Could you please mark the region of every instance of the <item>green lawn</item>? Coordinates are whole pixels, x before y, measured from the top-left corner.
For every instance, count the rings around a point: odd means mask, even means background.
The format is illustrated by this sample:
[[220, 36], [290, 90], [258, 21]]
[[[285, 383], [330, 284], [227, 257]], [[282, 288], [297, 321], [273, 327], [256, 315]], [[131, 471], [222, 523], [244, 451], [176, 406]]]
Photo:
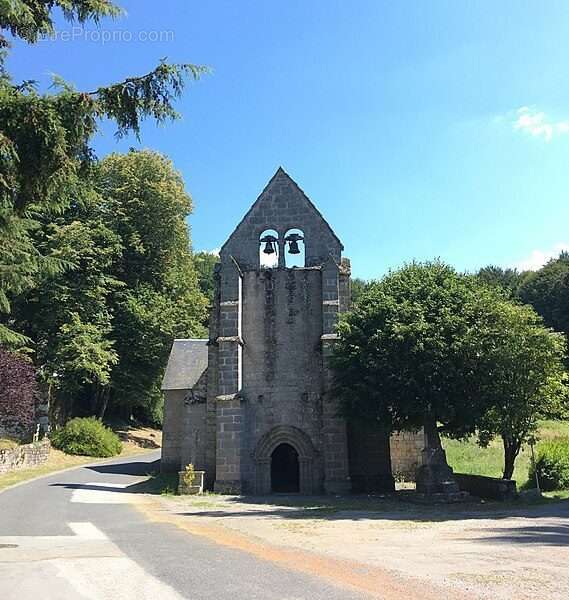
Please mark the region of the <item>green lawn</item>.
[[[455, 472], [490, 476], [501, 477], [503, 468], [503, 448], [500, 440], [494, 440], [488, 448], [480, 448], [476, 443], [475, 438], [463, 441], [444, 439], [443, 442], [449, 463]], [[543, 421], [540, 426], [539, 433], [539, 440], [561, 439], [569, 442], [569, 421]], [[514, 477], [520, 489], [527, 482], [531, 453], [529, 446], [523, 448], [516, 461], [516, 467], [514, 473]]]

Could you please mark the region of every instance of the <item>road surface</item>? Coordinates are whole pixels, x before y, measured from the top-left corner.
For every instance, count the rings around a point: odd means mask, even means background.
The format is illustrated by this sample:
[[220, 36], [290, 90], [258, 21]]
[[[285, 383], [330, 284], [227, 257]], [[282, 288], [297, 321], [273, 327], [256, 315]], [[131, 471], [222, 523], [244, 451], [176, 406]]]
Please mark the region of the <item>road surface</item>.
[[133, 494], [133, 487], [158, 465], [159, 452], [79, 468], [34, 481], [0, 493], [0, 599], [5, 600], [181, 600], [277, 600], [362, 600], [364, 595], [332, 585], [323, 579], [288, 570], [241, 551], [221, 546], [183, 531], [170, 524], [150, 522], [133, 505], [142, 496]]

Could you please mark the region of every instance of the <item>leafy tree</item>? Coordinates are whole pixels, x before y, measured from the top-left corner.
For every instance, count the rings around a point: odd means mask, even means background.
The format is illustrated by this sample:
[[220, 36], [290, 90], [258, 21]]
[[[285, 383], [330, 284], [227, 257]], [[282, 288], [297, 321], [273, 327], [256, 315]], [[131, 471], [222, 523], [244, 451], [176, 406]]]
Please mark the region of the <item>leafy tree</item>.
[[15, 297], [13, 303], [13, 322], [17, 329], [34, 342], [34, 356], [41, 373], [41, 378], [58, 397], [51, 416], [65, 419], [68, 414], [101, 414], [106, 403], [111, 370], [118, 360], [110, 334], [112, 327], [112, 314], [111, 299], [122, 284], [114, 275], [113, 268], [123, 252], [120, 238], [94, 214], [94, 205], [71, 206], [55, 219], [39, 222], [32, 239], [39, 252], [56, 257], [71, 266], [60, 273], [38, 277], [35, 287]]
[[194, 254], [194, 262], [198, 278], [198, 283], [202, 292], [208, 299], [210, 306], [213, 305], [215, 284], [214, 283], [214, 271], [215, 267], [219, 262], [219, 255], [212, 252], [202, 251]]
[[[61, 9], [66, 19], [84, 22], [90, 19], [98, 20], [104, 16], [114, 17], [120, 15], [122, 11], [109, 0], [3, 0], [0, 6], [0, 28], [10, 31], [13, 36], [21, 38], [30, 43], [37, 42], [41, 36], [52, 34], [54, 30], [53, 26], [52, 11], [56, 7]], [[10, 44], [4, 35], [0, 33], [0, 47], [6, 47]]]
[[0, 435], [7, 435], [19, 437], [25, 437], [31, 433], [35, 418], [35, 405], [37, 394], [36, 372], [30, 361], [15, 354], [0, 349]]
[[365, 292], [369, 284], [364, 279], [358, 278], [353, 278], [351, 281], [351, 301], [356, 304]]
[[[197, 79], [207, 69], [190, 64], [172, 65], [162, 62], [150, 73], [88, 92], [80, 92], [59, 80], [55, 81], [60, 90], [54, 94], [39, 94], [31, 80], [15, 85], [4, 67], [8, 43], [5, 35], [0, 35], [0, 236], [2, 243], [0, 248], [0, 343], [18, 345], [26, 340], [14, 329], [10, 312], [11, 302], [15, 296], [33, 288], [43, 276], [61, 272], [68, 266], [55, 256], [42, 254], [34, 242], [33, 232], [39, 227], [40, 218], [51, 219], [88, 193], [84, 186], [95, 156], [89, 144], [102, 119], [112, 119], [117, 125], [117, 136], [122, 136], [129, 132], [139, 134], [141, 121], [149, 116], [160, 122], [177, 116], [172, 103], [180, 94], [187, 76]], [[0, 27], [32, 44], [53, 30], [52, 10], [60, 7], [67, 19], [81, 21], [119, 15], [120, 10], [108, 0], [20, 0], [0, 2]]]
[[558, 258], [550, 261], [538, 271], [529, 274], [520, 288], [519, 295], [523, 302], [531, 304], [542, 317], [546, 325], [569, 336], [569, 253], [563, 251]]
[[564, 336], [545, 328], [541, 319], [532, 308], [503, 301], [495, 303], [491, 317], [486, 320], [480, 354], [480, 364], [476, 372], [480, 382], [481, 395], [489, 407], [479, 425], [479, 441], [484, 447], [496, 435], [501, 438], [504, 449], [504, 479], [512, 478], [516, 459], [523, 445], [537, 430], [538, 420], [548, 418], [561, 418], [565, 413], [566, 372], [564, 368], [565, 344]]
[[128, 417], [134, 412], [140, 419], [160, 421], [160, 381], [167, 359], [172, 338], [202, 336], [207, 301], [199, 291], [191, 254], [186, 220], [191, 210], [191, 199], [185, 191], [182, 180], [169, 161], [157, 153], [132, 151], [125, 155], [112, 154], [92, 168], [88, 182], [91, 193], [82, 203], [74, 203], [55, 219], [45, 222], [33, 235], [39, 251], [52, 254], [73, 266], [56, 276], [44, 277], [38, 287], [18, 297], [14, 305], [15, 322], [19, 330], [36, 342], [36, 360], [44, 377], [51, 385], [61, 420], [73, 415], [105, 415], [108, 406], [113, 413]]
[[122, 255], [113, 268], [113, 276], [123, 284], [115, 293], [112, 306], [114, 347], [120, 358], [112, 379], [111, 403], [128, 411], [139, 410], [139, 416], [159, 420], [161, 396], [160, 383], [173, 337], [200, 337], [206, 332], [203, 325], [207, 317], [207, 300], [200, 291], [191, 253], [189, 234], [186, 221], [192, 209], [191, 199], [185, 190], [182, 178], [167, 159], [155, 152], [143, 151], [123, 155], [113, 154], [102, 160], [97, 169], [94, 185], [101, 199], [98, 209], [101, 219], [121, 239]]
[[494, 265], [490, 265], [480, 269], [477, 275], [485, 284], [497, 287], [507, 292], [510, 297], [517, 297], [519, 289], [523, 282], [527, 276], [527, 272], [520, 272], [516, 269], [510, 268], [504, 268]]
[[424, 428], [431, 448], [441, 448], [439, 431], [455, 437], [462, 437], [473, 433], [486, 409], [479, 397], [480, 387], [476, 371], [479, 364], [480, 326], [499, 294], [480, 284], [476, 278], [457, 274], [451, 267], [437, 261], [426, 263], [414, 263], [388, 275], [381, 281], [371, 284], [352, 311], [342, 316], [338, 328], [340, 339], [335, 348], [333, 363], [337, 391], [341, 399], [344, 413], [350, 418], [360, 418], [394, 430]]

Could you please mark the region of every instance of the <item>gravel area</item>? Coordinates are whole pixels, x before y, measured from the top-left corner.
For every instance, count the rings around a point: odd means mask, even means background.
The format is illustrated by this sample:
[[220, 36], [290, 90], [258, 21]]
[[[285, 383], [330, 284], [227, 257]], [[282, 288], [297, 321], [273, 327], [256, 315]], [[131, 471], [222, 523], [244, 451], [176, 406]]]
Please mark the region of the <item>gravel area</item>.
[[427, 507], [389, 501], [354, 501], [289, 497], [256, 500], [212, 495], [198, 497], [162, 497], [154, 507], [155, 513], [193, 532], [276, 561], [288, 562], [287, 567], [308, 571], [320, 571], [321, 576], [334, 578], [380, 598], [422, 598], [531, 599], [566, 600], [569, 596], [569, 502], [532, 506], [477, 506]]

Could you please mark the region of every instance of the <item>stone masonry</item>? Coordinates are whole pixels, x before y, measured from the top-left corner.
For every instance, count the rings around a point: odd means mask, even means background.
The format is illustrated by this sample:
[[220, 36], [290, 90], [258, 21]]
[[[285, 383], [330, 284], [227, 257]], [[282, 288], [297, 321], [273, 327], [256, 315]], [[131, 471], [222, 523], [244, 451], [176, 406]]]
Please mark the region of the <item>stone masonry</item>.
[[400, 432], [392, 435], [390, 441], [392, 473], [396, 480], [407, 481], [414, 481], [417, 469], [421, 463], [421, 455], [424, 444], [423, 436], [422, 432]]
[[50, 447], [49, 440], [46, 438], [40, 442], [32, 443], [18, 446], [14, 448], [0, 450], [0, 474], [15, 470], [22, 468], [38, 466], [46, 462], [49, 457]]
[[[223, 247], [215, 274], [216, 289], [208, 340], [177, 340], [174, 344], [163, 386], [166, 396], [164, 430], [163, 469], [180, 470], [190, 461], [196, 469], [206, 471], [206, 486], [219, 492], [264, 494], [283, 489], [307, 494], [358, 491], [385, 491], [393, 488], [389, 436], [347, 422], [339, 416], [338, 400], [333, 395], [329, 358], [336, 338], [335, 327], [339, 313], [348, 309], [350, 302], [350, 262], [342, 256], [343, 246], [334, 232], [297, 184], [280, 167]], [[298, 254], [289, 234], [298, 231], [303, 249], [303, 264], [288, 267], [289, 256]], [[262, 264], [268, 238], [276, 259], [272, 265]], [[407, 447], [397, 439], [394, 443], [408, 462]], [[270, 231], [273, 238], [263, 237]]]

